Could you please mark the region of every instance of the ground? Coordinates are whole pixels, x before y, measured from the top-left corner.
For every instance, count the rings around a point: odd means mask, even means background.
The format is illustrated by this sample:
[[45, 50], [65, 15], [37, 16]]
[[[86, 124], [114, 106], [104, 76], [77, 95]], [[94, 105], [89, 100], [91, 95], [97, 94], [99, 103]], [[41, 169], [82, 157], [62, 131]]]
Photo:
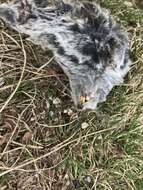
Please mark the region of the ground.
[[108, 97], [106, 102], [98, 106], [99, 116], [93, 111], [82, 112], [76, 111], [70, 95], [68, 79], [56, 64], [52, 53], [47, 50], [46, 52], [42, 51], [40, 47], [34, 45], [26, 40], [26, 36], [17, 33], [0, 22], [0, 190], [86, 190], [90, 189], [105, 190], [143, 190], [143, 82], [143, 10], [140, 1], [108, 0], [100, 0], [101, 5], [109, 10], [117, 22], [122, 24], [124, 30], [129, 32], [132, 63], [131, 69], [122, 85], [114, 88]]

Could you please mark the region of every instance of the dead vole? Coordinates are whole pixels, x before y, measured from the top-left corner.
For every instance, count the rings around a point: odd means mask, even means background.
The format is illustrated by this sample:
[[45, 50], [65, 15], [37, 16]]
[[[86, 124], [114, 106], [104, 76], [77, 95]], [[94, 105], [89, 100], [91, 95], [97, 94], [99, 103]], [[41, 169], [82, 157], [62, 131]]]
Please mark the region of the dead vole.
[[100, 6], [95, 3], [83, 2], [84, 3], [67, 1], [57, 1], [53, 4], [48, 4], [48, 1], [26, 0], [18, 1], [18, 0], [12, 3], [0, 5], [0, 17], [13, 28], [19, 32], [27, 34], [32, 42], [39, 45], [44, 49], [48, 48], [52, 50], [59, 64], [67, 76], [68, 76], [71, 88], [71, 92], [75, 105], [82, 105], [83, 109], [96, 109], [98, 103], [106, 100], [106, 97], [114, 86], [118, 85], [123, 82], [123, 78], [129, 70], [130, 63], [129, 52], [128, 36], [126, 32], [122, 31], [112, 18], [106, 11], [101, 9]]

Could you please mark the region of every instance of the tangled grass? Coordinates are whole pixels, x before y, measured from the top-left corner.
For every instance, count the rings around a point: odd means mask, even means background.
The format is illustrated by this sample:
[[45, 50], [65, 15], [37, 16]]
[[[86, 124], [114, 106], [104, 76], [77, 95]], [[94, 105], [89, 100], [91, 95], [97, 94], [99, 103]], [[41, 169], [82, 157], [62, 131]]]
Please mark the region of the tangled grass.
[[113, 89], [105, 103], [100, 104], [98, 109], [102, 112], [102, 117], [97, 117], [96, 113], [92, 111], [81, 113], [76, 110], [70, 97], [68, 80], [57, 65], [51, 52], [47, 51], [43, 52], [39, 47], [26, 40], [26, 36], [17, 33], [9, 28], [1, 21], [0, 24], [0, 190], [70, 190], [74, 189], [85, 190], [91, 189], [104, 190], [143, 190], [143, 81], [143, 10], [136, 6], [135, 2], [119, 0], [100, 0], [102, 6], [108, 8], [117, 21], [121, 23], [130, 35], [130, 39], [131, 55], [133, 62], [131, 69], [125, 80], [124, 84]]

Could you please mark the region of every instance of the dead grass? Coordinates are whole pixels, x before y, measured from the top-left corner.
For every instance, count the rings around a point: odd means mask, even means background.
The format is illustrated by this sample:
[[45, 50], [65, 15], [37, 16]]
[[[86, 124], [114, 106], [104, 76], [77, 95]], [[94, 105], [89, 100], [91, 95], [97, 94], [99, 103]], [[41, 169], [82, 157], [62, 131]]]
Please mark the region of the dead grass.
[[26, 36], [20, 35], [8, 28], [1, 22], [0, 27], [0, 190], [68, 190], [77, 189], [86, 190], [90, 189], [105, 190], [122, 190], [126, 189], [135, 190], [143, 190], [143, 97], [143, 64], [143, 11], [130, 2], [124, 1], [107, 0], [101, 2], [102, 6], [109, 8], [117, 21], [122, 23], [126, 29], [130, 33], [131, 45], [131, 54], [133, 62], [131, 70], [126, 78], [125, 82], [122, 86], [114, 88], [105, 103], [99, 105], [99, 109], [103, 114], [102, 118], [97, 118], [94, 112], [79, 113], [74, 107], [73, 103], [70, 96], [68, 80], [59, 67], [55, 63], [53, 55], [49, 51], [43, 52], [39, 47], [32, 44], [26, 40]]

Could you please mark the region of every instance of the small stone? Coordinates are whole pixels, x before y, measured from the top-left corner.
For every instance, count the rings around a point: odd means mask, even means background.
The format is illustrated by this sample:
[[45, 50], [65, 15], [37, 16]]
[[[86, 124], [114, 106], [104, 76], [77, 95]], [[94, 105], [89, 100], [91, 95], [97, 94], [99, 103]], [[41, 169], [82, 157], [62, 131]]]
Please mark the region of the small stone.
[[35, 117], [31, 117], [30, 121], [32, 122], [35, 121]]
[[69, 175], [67, 174], [65, 174], [64, 179], [68, 180], [69, 179]]
[[89, 188], [92, 187], [93, 187], [94, 181], [92, 177], [90, 176], [85, 176], [84, 179], [83, 179], [86, 184]]
[[73, 113], [73, 110], [69, 109], [68, 108], [68, 112], [67, 112], [70, 117]]
[[55, 105], [59, 105], [61, 102], [62, 101], [58, 98], [54, 98], [56, 99], [53, 99], [53, 104]]
[[81, 124], [81, 128], [84, 129], [88, 128], [89, 126], [89, 124], [85, 122]]
[[100, 135], [98, 135], [97, 138], [98, 140], [102, 140], [102, 136]]
[[29, 132], [30, 131], [26, 132], [22, 138], [22, 140], [25, 144], [26, 143], [31, 140], [33, 136], [31, 131]]
[[53, 117], [54, 116], [54, 112], [52, 111], [50, 111], [49, 114], [50, 117]]
[[63, 113], [66, 114], [68, 113], [68, 110], [64, 110]]
[[87, 182], [90, 183], [92, 182], [90, 181], [92, 181], [90, 176], [87, 176], [86, 179]]

